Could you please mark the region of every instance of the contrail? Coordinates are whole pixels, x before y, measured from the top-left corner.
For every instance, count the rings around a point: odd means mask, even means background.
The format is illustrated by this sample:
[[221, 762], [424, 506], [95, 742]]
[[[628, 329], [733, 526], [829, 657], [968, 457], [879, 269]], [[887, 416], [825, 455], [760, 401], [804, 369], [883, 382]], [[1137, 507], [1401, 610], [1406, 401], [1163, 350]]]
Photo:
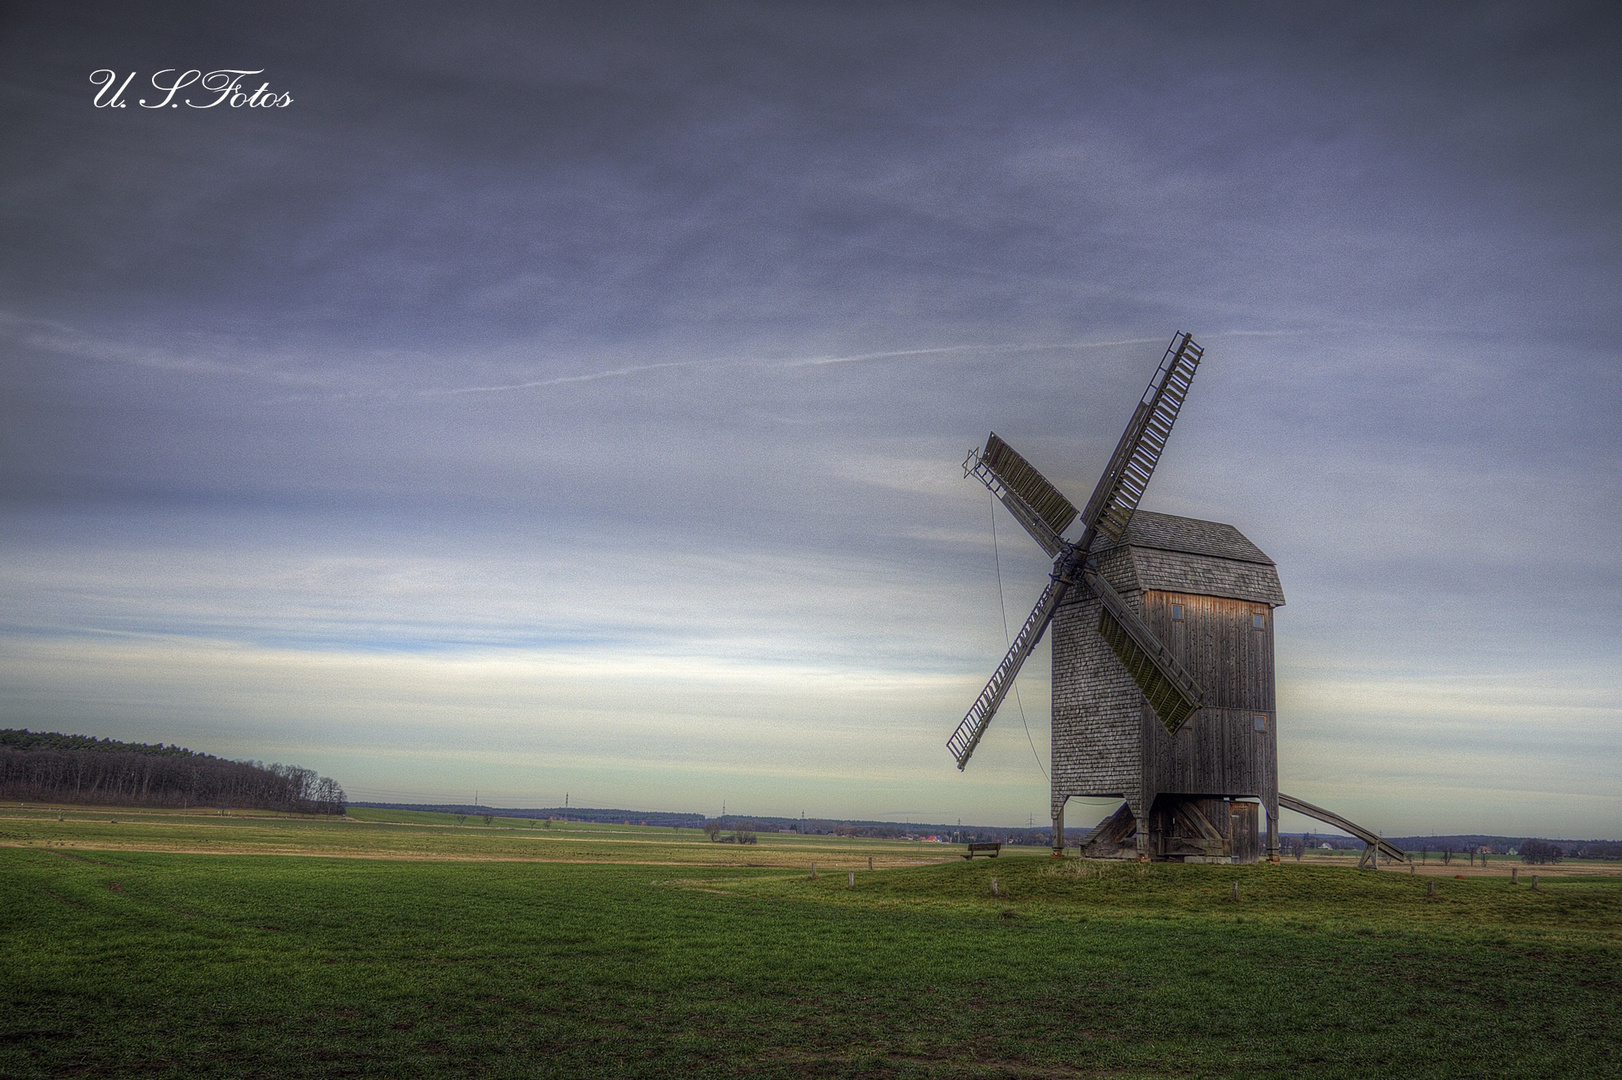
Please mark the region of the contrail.
[[1159, 337], [1092, 342], [978, 344], [879, 351], [845, 356], [829, 356], [782, 360], [712, 358], [703, 360], [678, 361], [626, 366], [600, 371], [504, 384], [443, 388], [418, 391], [418, 396], [429, 397], [527, 390], [627, 377], [654, 371], [682, 368], [745, 366], [773, 370], [836, 365], [972, 352], [1031, 352], [1067, 349], [1094, 349], [1114, 346], [1159, 343]]
[[508, 384], [422, 390], [417, 394], [422, 397], [486, 393], [532, 389], [617, 378], [653, 371], [677, 368], [716, 365], [724, 361], [682, 361], [630, 366], [602, 371], [548, 378]]
[[979, 344], [876, 352], [842, 357], [827, 357], [781, 362], [772, 366], [785, 367], [798, 367], [853, 363], [884, 359], [978, 351], [995, 352], [1029, 352], [1068, 349], [1088, 349], [1137, 344], [1157, 343], [1160, 339], [1145, 338], [1097, 342], [1073, 342], [1037, 344], [1019, 343]]
[[[1084, 350], [1160, 343], [1160, 337], [1044, 343], [991, 343], [884, 350], [854, 354], [775, 360], [756, 358], [712, 358], [624, 365], [608, 369], [497, 384], [443, 387], [414, 390], [395, 387], [308, 392], [280, 397], [277, 402], [408, 396], [427, 398], [537, 390], [621, 378], [680, 368], [746, 367], [764, 370], [782, 370], [946, 356], [965, 353], [1029, 353], [1060, 350]], [[95, 338], [67, 325], [23, 317], [0, 310], [0, 334], [57, 353], [87, 359], [210, 375], [227, 375], [262, 379], [283, 384], [318, 386], [324, 379], [306, 372], [265, 365], [237, 366], [208, 357], [176, 355], [175, 351]], [[1288, 330], [1242, 330], [1208, 335], [1212, 338], [1282, 336], [1305, 332]], [[229, 343], [216, 343], [213, 352], [230, 352]]]

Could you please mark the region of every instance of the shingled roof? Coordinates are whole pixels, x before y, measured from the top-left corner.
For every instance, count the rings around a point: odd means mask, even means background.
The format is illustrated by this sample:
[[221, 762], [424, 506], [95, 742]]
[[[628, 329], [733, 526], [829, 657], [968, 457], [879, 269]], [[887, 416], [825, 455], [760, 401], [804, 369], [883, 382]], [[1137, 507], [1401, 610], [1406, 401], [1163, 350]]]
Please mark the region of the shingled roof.
[[1274, 566], [1274, 562], [1234, 527], [1226, 524], [1137, 510], [1131, 519], [1125, 539], [1128, 546], [1204, 555], [1232, 560]]
[[[1231, 525], [1138, 510], [1131, 519], [1122, 547], [1130, 549], [1130, 575], [1138, 591], [1156, 590], [1228, 597], [1279, 606], [1285, 601], [1273, 561]], [[1113, 546], [1105, 538], [1095, 549], [1117, 574], [1128, 569], [1118, 557], [1107, 558]]]

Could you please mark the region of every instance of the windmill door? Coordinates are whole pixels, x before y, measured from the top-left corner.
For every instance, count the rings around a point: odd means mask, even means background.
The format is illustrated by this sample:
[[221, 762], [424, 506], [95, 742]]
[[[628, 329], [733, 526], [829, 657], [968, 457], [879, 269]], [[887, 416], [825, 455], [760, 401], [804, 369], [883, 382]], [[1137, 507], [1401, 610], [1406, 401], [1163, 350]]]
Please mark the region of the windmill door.
[[1259, 858], [1259, 803], [1234, 801], [1229, 804], [1231, 849], [1234, 863], [1256, 863]]

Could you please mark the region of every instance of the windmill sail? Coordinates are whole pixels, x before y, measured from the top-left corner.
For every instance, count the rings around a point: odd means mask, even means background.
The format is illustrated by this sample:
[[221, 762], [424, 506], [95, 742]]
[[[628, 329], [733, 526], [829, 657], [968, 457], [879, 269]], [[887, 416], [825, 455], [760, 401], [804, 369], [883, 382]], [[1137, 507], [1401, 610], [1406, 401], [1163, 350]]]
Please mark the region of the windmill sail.
[[1132, 515], [1149, 482], [1204, 351], [1185, 332], [1174, 338], [1124, 433], [1082, 516], [1086, 526], [1120, 543]]
[[993, 432], [988, 437], [986, 447], [981, 456], [982, 462], [1028, 503], [1056, 533], [1062, 533], [1075, 519], [1077, 511], [1074, 505], [1019, 454]]
[[1088, 572], [1086, 579], [1088, 585], [1101, 601], [1099, 633], [1121, 661], [1168, 732], [1174, 735], [1202, 704], [1204, 691], [1152, 631], [1101, 576]]
[[1060, 534], [1075, 520], [1077, 513], [1075, 506], [1021, 456], [993, 432], [989, 436], [984, 451], [971, 452], [965, 463], [965, 475], [973, 475], [988, 487], [1051, 557], [1057, 556], [1066, 546]]
[[1004, 658], [947, 743], [955, 758], [959, 769], [963, 770], [985, 730], [1029, 654], [1039, 642], [1061, 600], [1068, 590], [1069, 582], [1056, 575], [1041, 595]]
[[[1075, 506], [999, 436], [991, 432], [983, 451], [970, 451], [964, 470], [984, 483], [1056, 562], [1052, 578], [1002, 661], [947, 743], [962, 770], [1030, 652], [1037, 644], [1070, 586], [1082, 584], [1075, 576], [1099, 532], [1119, 543], [1151, 478], [1203, 352], [1188, 333], [1175, 336], [1143, 396], [1082, 516], [1085, 532], [1076, 544], [1061, 535], [1077, 518]], [[1121, 660], [1167, 730], [1174, 734], [1199, 707], [1204, 696], [1200, 687], [1148, 627], [1094, 570], [1085, 570], [1085, 583], [1102, 601], [1099, 632]]]

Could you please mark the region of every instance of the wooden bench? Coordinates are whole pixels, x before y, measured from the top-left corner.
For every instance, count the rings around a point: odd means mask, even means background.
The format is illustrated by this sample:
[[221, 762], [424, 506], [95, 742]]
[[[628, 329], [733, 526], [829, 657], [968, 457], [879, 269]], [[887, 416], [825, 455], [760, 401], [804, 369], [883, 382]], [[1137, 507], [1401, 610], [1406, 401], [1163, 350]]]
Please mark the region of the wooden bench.
[[967, 861], [978, 855], [983, 854], [993, 858], [999, 857], [1001, 842], [989, 842], [987, 843], [971, 843], [967, 845], [967, 851], [963, 856]]

